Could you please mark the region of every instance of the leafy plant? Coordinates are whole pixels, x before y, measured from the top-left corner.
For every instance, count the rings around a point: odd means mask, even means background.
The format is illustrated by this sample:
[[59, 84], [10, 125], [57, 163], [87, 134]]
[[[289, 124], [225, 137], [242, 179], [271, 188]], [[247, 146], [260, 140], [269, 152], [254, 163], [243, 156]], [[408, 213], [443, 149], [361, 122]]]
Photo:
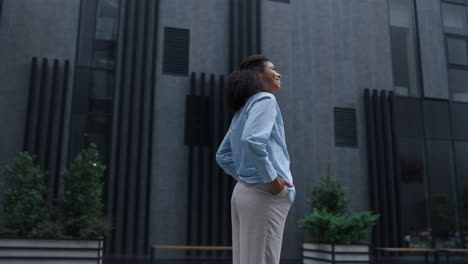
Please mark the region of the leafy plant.
[[320, 184], [313, 189], [312, 194], [312, 212], [308, 215], [298, 221], [298, 227], [309, 232], [313, 243], [354, 244], [367, 238], [379, 216], [370, 212], [363, 212], [348, 214], [346, 213], [347, 205], [345, 198], [346, 191], [336, 179], [329, 175], [322, 178]]
[[377, 220], [378, 216], [369, 212], [362, 212], [353, 214], [349, 216], [331, 213], [325, 210], [319, 210], [314, 207], [313, 212], [299, 221], [298, 224], [301, 229], [307, 230], [313, 239], [313, 242], [318, 243], [328, 243], [351, 244], [366, 239], [375, 221]]
[[4, 191], [4, 195], [2, 204], [3, 208], [3, 214], [0, 226], [0, 234], [6, 236], [43, 237], [55, 236], [60, 233], [60, 225], [52, 221], [53, 211], [47, 206], [46, 199], [47, 188], [45, 183], [46, 175], [34, 162], [35, 156], [26, 152], [21, 152], [15, 161], [12, 167], [7, 167], [4, 172], [5, 182], [3, 187]]
[[336, 179], [330, 176], [326, 177], [322, 177], [320, 185], [316, 186], [312, 191], [312, 202], [311, 200], [312, 207], [317, 209], [321, 211], [325, 210], [331, 213], [338, 214], [344, 214], [348, 204], [345, 199], [345, 195], [346, 191]]
[[431, 199], [433, 222], [433, 227], [439, 232], [445, 233], [450, 232], [452, 228], [456, 225], [454, 218], [452, 216], [456, 210], [456, 206], [454, 202], [450, 200], [450, 198], [445, 194], [441, 193], [437, 193], [432, 195]]
[[73, 161], [65, 176], [63, 207], [64, 219], [64, 231], [66, 235], [74, 237], [87, 238], [96, 238], [104, 235], [108, 229], [108, 225], [103, 213], [103, 203], [102, 201], [104, 181], [104, 173], [105, 167], [101, 161], [95, 144], [91, 144], [88, 148], [82, 151]]
[[465, 216], [467, 216], [468, 214], [468, 186], [464, 186], [461, 195], [461, 200], [460, 205], [461, 203], [461, 208]]

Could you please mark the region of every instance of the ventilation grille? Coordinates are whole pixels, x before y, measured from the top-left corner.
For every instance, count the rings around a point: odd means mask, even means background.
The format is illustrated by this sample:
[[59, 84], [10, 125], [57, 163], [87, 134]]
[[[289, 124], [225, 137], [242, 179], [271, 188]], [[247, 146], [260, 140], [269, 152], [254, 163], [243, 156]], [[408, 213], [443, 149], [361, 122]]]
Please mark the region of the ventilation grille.
[[288, 3], [289, 5], [290, 1], [291, 0], [271, 0], [269, 1], [275, 2]]
[[3, 0], [0, 0], [0, 22], [1, 20], [2, 14]]
[[190, 31], [187, 29], [172, 28], [166, 27], [164, 33], [164, 44], [163, 67], [163, 73], [170, 74], [188, 76], [189, 51], [189, 35]]
[[358, 147], [357, 140], [356, 115], [355, 109], [351, 108], [341, 108], [335, 107], [334, 110], [335, 135], [335, 142], [336, 146], [343, 147]]

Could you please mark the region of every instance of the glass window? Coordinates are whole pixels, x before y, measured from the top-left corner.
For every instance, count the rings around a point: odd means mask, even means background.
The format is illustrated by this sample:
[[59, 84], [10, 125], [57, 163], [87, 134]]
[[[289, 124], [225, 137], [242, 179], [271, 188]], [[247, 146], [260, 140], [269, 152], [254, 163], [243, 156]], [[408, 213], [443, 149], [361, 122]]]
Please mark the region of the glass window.
[[115, 53], [116, 41], [114, 40], [96, 40], [95, 42], [94, 51], [93, 62], [96, 67], [112, 68], [115, 64]]
[[113, 92], [115, 81], [114, 71], [118, 29], [118, 24], [120, 5], [120, 0], [91, 0], [83, 2], [82, 7], [80, 23], [80, 37], [79, 41], [77, 67], [74, 90], [73, 103], [73, 108], [71, 146], [71, 153], [78, 153], [86, 143], [93, 142], [97, 144], [104, 160], [107, 160], [107, 153], [108, 141], [112, 116]]
[[467, 27], [466, 14], [465, 7], [461, 5], [457, 5], [453, 4], [443, 3], [442, 7], [443, 11], [443, 18], [444, 28], [446, 33], [460, 34], [465, 35], [467, 34]]
[[461, 39], [451, 38], [448, 37], [446, 40], [447, 40], [447, 44], [448, 58], [450, 64], [453, 64], [468, 65], [468, 61], [467, 42], [465, 39]]
[[92, 97], [98, 99], [112, 99], [113, 94], [114, 80], [114, 76], [113, 72], [101, 70], [94, 70], [93, 73], [93, 88]]
[[397, 134], [402, 137], [406, 137], [423, 138], [423, 118], [421, 106], [421, 102], [419, 99], [400, 96], [397, 96], [395, 102], [394, 109], [395, 121], [395, 125], [397, 130]]
[[423, 235], [428, 230], [427, 211], [427, 205], [424, 155], [424, 141], [421, 139], [400, 138], [398, 144], [399, 148], [399, 165], [400, 169], [399, 192], [399, 203], [401, 230], [400, 236], [402, 243], [405, 247], [426, 247], [430, 246], [430, 238]]
[[468, 70], [450, 68], [449, 70], [448, 68], [448, 80], [449, 86], [453, 100], [457, 101], [461, 101], [468, 102]]
[[98, 4], [97, 16], [96, 25], [96, 39], [103, 40], [115, 40], [117, 35], [118, 11], [119, 4], [117, 0], [101, 0]]
[[441, 248], [453, 248], [461, 246], [459, 238], [457, 235], [458, 226], [454, 183], [454, 175], [452, 155], [452, 145], [451, 141], [433, 140], [428, 140], [426, 144], [427, 148], [427, 167], [429, 183], [430, 201], [431, 229], [431, 235], [436, 247]]
[[86, 115], [88, 108], [89, 88], [91, 84], [92, 76], [92, 72], [89, 68], [83, 67], [77, 67], [75, 74], [76, 75], [74, 87], [72, 101], [73, 99], [72, 113], [73, 115], [78, 114], [82, 115]]
[[414, 12], [414, 2], [406, 0], [390, 0], [390, 31], [391, 37], [392, 59], [394, 86], [395, 93], [402, 95], [416, 96], [420, 96], [420, 86], [419, 82], [420, 70], [417, 42], [416, 28]]
[[424, 100], [423, 107], [424, 105], [424, 118], [425, 134], [426, 138], [435, 139], [451, 139], [451, 129], [449, 110], [449, 105], [447, 101], [433, 100]]
[[89, 111], [93, 113], [112, 113], [112, 102], [114, 82], [114, 76], [113, 72], [109, 71], [99, 70], [93, 70], [93, 78], [91, 95], [90, 100], [90, 107]]
[[[458, 141], [454, 141], [455, 151], [456, 169], [458, 192], [458, 198], [460, 211], [459, 212], [461, 220], [462, 233], [468, 233], [468, 164], [466, 161], [466, 157], [468, 157], [468, 142]], [[468, 241], [463, 236], [460, 237], [465, 240], [465, 245]]]
[[468, 119], [468, 104], [464, 103], [451, 103], [451, 116], [453, 132], [453, 139], [456, 140], [464, 140], [468, 141], [468, 122], [466, 122]]
[[115, 62], [115, 51], [117, 35], [119, 4], [119, 0], [102, 0], [98, 2], [96, 24], [95, 38], [93, 62], [95, 66], [100, 66], [108, 68], [114, 66]]
[[107, 157], [107, 150], [109, 138], [109, 134], [111, 125], [111, 116], [103, 114], [90, 114], [88, 118], [87, 123], [86, 139], [87, 143], [95, 143], [97, 146], [101, 157]]

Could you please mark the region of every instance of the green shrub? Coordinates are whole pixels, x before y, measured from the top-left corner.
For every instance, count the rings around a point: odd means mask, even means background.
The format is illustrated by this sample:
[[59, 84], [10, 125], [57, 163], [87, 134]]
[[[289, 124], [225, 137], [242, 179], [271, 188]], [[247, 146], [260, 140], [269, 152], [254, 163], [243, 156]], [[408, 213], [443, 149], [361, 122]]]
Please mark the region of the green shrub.
[[105, 167], [100, 160], [96, 145], [91, 144], [88, 148], [82, 151], [73, 161], [65, 176], [64, 185], [63, 211], [64, 217], [64, 229], [65, 235], [74, 237], [87, 238], [97, 238], [103, 236], [109, 227], [103, 214], [103, 203], [104, 173]]
[[311, 237], [311, 242], [316, 243], [353, 244], [365, 240], [368, 236], [379, 216], [370, 212], [363, 212], [348, 214], [346, 213], [347, 205], [345, 198], [345, 190], [337, 180], [330, 176], [321, 179], [321, 183], [312, 190], [312, 212], [308, 215], [298, 221], [298, 226], [309, 233]]
[[351, 244], [366, 239], [374, 223], [379, 217], [369, 212], [362, 212], [353, 214], [349, 216], [331, 213], [325, 210], [313, 209], [312, 213], [301, 219], [298, 223], [299, 227], [309, 232], [309, 233], [312, 238], [312, 242], [317, 243]]
[[321, 183], [312, 190], [312, 203], [311, 201], [312, 208], [315, 208], [319, 210], [325, 210], [332, 213], [337, 214], [341, 214], [345, 213], [347, 206], [347, 202], [345, 199], [345, 195], [346, 191], [337, 180], [330, 176], [321, 178]]
[[4, 236], [43, 237], [48, 237], [60, 235], [60, 225], [52, 221], [53, 211], [46, 205], [46, 198], [47, 188], [45, 183], [46, 175], [34, 162], [35, 157], [27, 152], [21, 152], [14, 162], [13, 167], [7, 167], [4, 172], [5, 180], [3, 188], [4, 194], [2, 203], [3, 211], [0, 227], [0, 234]]

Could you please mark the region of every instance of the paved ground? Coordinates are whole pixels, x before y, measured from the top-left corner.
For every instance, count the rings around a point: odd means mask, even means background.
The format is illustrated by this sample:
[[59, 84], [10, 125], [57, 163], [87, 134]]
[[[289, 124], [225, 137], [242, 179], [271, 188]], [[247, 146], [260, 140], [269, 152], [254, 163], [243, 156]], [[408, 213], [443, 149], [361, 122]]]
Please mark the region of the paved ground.
[[[225, 260], [203, 261], [197, 260], [199, 261], [177, 260], [160, 260], [153, 263], [156, 264], [232, 264], [231, 260]], [[407, 259], [405, 260], [392, 258], [392, 259], [387, 258], [379, 261], [380, 262], [373, 262], [373, 264], [424, 264], [424, 258], [416, 259]], [[439, 264], [468, 264], [468, 256], [464, 258], [457, 257], [459, 258], [452, 257], [448, 263], [445, 258], [440, 258]], [[108, 260], [103, 263], [106, 264], [151, 264], [148, 260], [135, 261], [135, 260], [130, 261], [130, 260], [125, 261], [119, 260], [114, 260], [110, 261]], [[302, 264], [302, 261], [283, 261], [279, 264]], [[430, 259], [429, 262], [431, 264], [436, 263], [433, 259]]]
[[[382, 258], [377, 262], [373, 260], [372, 264], [424, 264], [424, 258], [421, 256], [412, 256], [410, 257], [388, 257]], [[233, 262], [229, 259], [225, 259], [223, 260], [212, 260], [208, 261], [196, 260], [158, 260], [152, 264], [230, 264]], [[118, 259], [105, 259], [103, 264], [150, 264], [148, 259], [135, 260], [135, 259], [130, 260]], [[438, 263], [441, 264], [468, 264], [468, 255], [463, 256], [453, 256], [450, 258], [450, 262], [447, 262], [446, 256], [441, 256]], [[279, 264], [302, 264], [302, 260], [290, 260], [288, 261], [283, 261]], [[430, 264], [436, 263], [432, 257], [428, 259]]]

